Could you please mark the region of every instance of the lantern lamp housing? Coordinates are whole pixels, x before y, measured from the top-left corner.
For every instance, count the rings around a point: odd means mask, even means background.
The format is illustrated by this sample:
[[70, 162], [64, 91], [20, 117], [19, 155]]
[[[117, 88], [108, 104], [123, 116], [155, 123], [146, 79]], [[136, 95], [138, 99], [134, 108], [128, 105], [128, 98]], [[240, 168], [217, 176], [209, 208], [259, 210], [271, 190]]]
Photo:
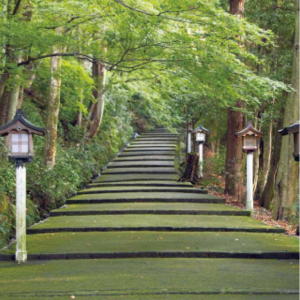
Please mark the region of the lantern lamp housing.
[[0, 135], [5, 137], [6, 144], [8, 151], [8, 157], [15, 161], [27, 162], [31, 160], [34, 154], [33, 147], [33, 134], [39, 135], [41, 136], [45, 135], [45, 130], [36, 126], [32, 124], [26, 119], [22, 110], [18, 110], [13, 120], [2, 126], [0, 126]]
[[260, 138], [262, 135], [262, 133], [258, 131], [258, 130], [254, 128], [251, 122], [249, 122], [247, 126], [242, 130], [236, 133], [237, 136], [241, 136], [243, 139], [243, 151], [246, 152], [253, 152], [257, 150], [258, 148], [258, 142]]
[[199, 126], [195, 129], [193, 131], [194, 135], [195, 133], [195, 138], [196, 142], [200, 143], [204, 143], [206, 139], [206, 136], [209, 132], [209, 130], [208, 130], [202, 126], [201, 125]]
[[189, 129], [187, 129], [189, 133], [192, 133], [193, 131], [193, 127], [191, 122], [189, 122], [187, 128]]
[[281, 135], [284, 135], [293, 134], [294, 140], [294, 152], [293, 154], [295, 161], [300, 161], [300, 151], [299, 142], [300, 144], [299, 137], [299, 133], [300, 121], [297, 121], [289, 126], [282, 129], [278, 131]]

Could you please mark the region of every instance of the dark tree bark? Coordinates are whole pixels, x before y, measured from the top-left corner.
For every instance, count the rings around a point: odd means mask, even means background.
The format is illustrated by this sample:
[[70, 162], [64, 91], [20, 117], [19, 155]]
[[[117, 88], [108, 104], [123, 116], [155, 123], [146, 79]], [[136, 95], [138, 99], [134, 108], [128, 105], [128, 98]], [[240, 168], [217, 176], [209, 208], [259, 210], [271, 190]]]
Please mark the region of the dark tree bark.
[[271, 156], [270, 168], [266, 183], [263, 191], [261, 196], [259, 200], [260, 205], [268, 209], [270, 208], [273, 197], [274, 196], [275, 180], [278, 169], [278, 165], [280, 157], [280, 152], [282, 137], [278, 134], [276, 134], [279, 129], [282, 128], [283, 123], [283, 119], [279, 119], [274, 129], [275, 134], [274, 139]]
[[101, 63], [97, 61], [96, 60], [93, 64], [93, 75], [95, 83], [94, 97], [95, 97], [96, 102], [91, 105], [90, 110], [87, 126], [86, 137], [89, 138], [93, 138], [97, 133], [101, 124], [103, 116], [104, 110], [105, 101], [104, 97], [105, 81], [105, 72], [106, 74], [105, 66]]
[[[227, 148], [225, 168], [225, 193], [226, 193], [234, 197], [239, 201], [242, 201], [243, 197], [243, 182], [242, 161], [243, 157], [242, 148], [242, 140], [240, 137], [236, 137], [235, 133], [241, 130], [244, 124], [244, 120], [243, 113], [234, 109], [234, 108], [229, 108], [227, 114]], [[244, 4], [245, 0], [229, 0], [230, 8], [230, 13], [235, 15], [239, 17], [243, 17], [244, 8]], [[240, 101], [235, 104], [236, 108], [242, 108], [242, 102]]]

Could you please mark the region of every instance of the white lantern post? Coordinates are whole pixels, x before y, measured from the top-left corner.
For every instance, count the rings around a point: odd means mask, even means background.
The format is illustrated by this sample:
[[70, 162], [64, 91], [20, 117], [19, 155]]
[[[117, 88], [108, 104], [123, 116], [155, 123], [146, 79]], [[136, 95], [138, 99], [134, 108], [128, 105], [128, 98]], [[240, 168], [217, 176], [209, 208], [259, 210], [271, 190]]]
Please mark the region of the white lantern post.
[[201, 178], [203, 177], [203, 163], [204, 159], [203, 152], [203, 146], [206, 140], [206, 136], [209, 132], [207, 129], [200, 125], [192, 132], [195, 134], [195, 139], [198, 144], [199, 160], [198, 177]]
[[190, 154], [192, 151], [192, 130], [193, 132], [192, 127], [192, 123], [188, 123], [187, 134], [187, 154]]
[[25, 163], [31, 161], [33, 156], [33, 143], [32, 134], [45, 135], [44, 129], [35, 126], [26, 120], [22, 111], [18, 110], [13, 120], [6, 124], [0, 127], [0, 135], [6, 137], [6, 143], [8, 150], [8, 156], [16, 165], [16, 247], [15, 260], [19, 263], [27, 262], [26, 235], [26, 170]]
[[247, 192], [246, 199], [246, 209], [252, 211], [253, 211], [254, 207], [253, 200], [253, 164], [254, 152], [257, 151], [258, 147], [258, 141], [259, 139], [262, 135], [262, 133], [255, 129], [252, 124], [253, 123], [249, 122], [246, 128], [245, 128], [239, 132], [236, 133], [237, 136], [241, 136], [243, 139], [243, 151], [247, 153], [247, 181], [246, 188]]

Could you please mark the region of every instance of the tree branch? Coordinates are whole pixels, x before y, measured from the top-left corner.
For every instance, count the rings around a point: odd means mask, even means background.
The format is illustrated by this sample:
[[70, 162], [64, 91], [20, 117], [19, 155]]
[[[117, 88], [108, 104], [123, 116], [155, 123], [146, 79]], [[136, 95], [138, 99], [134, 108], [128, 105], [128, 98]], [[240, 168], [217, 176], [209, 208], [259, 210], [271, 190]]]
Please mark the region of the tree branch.
[[14, 8], [12, 15], [16, 15], [20, 7], [21, 1], [23, 0], [17, 0], [17, 1]]
[[158, 14], [151, 13], [144, 10], [133, 7], [128, 5], [121, 0], [114, 0], [114, 2], [115, 2], [126, 8], [136, 12], [144, 14], [148, 16], [155, 17], [161, 17], [170, 20], [178, 22], [193, 23], [193, 22], [189, 20], [179, 19], [167, 16], [162, 16], [168, 13], [178, 13], [195, 10], [199, 8], [199, 6], [197, 7], [193, 7], [189, 9], [172, 11], [170, 10], [163, 11], [158, 13]]
[[[27, 65], [31, 63], [32, 62], [43, 59], [57, 56], [66, 57], [76, 57], [80, 59], [84, 59], [90, 61], [90, 62], [94, 62], [95, 60], [95, 58], [91, 57], [91, 56], [80, 53], [50, 53], [52, 54], [47, 54], [36, 57], [29, 57], [27, 60], [19, 62], [18, 65], [18, 66]], [[107, 64], [107, 62], [100, 62]]]

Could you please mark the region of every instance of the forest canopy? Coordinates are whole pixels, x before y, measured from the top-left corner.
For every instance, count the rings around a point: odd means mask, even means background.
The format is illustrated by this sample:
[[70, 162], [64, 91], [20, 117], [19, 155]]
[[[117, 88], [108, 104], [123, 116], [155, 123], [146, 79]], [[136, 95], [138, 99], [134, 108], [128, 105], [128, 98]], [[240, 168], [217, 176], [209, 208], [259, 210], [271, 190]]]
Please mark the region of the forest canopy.
[[[214, 153], [219, 174], [224, 177], [229, 171], [224, 149], [229, 143], [227, 138], [229, 110], [240, 113], [243, 126], [250, 119], [265, 135], [256, 160], [256, 195], [261, 205], [273, 209], [275, 218], [294, 218], [297, 210], [293, 193], [284, 202], [265, 188], [273, 190], [277, 178], [270, 178], [272, 164], [280, 165], [280, 144], [276, 143], [277, 129], [297, 120], [300, 116], [285, 117], [286, 104], [297, 112], [297, 89], [294, 78], [300, 75], [293, 69], [296, 14], [296, 1], [267, 0], [263, 1], [187, 0], [95, 0], [75, 1], [5, 0], [1, 2], [0, 35], [1, 46], [0, 59], [0, 126], [12, 119], [17, 109], [22, 108], [32, 122], [47, 129], [46, 139], [35, 138], [36, 156], [29, 168], [29, 219], [33, 222], [51, 209], [64, 203], [66, 197], [96, 174], [130, 138], [134, 132], [162, 125], [172, 130], [185, 127], [189, 121], [195, 126], [200, 122], [211, 130], [209, 149]], [[3, 145], [1, 145], [0, 186], [0, 217], [5, 221], [0, 229], [7, 238], [11, 233], [12, 213], [14, 195], [13, 168], [6, 159]], [[227, 188], [228, 193], [238, 197], [235, 190]], [[235, 3], [239, 4], [240, 12], [235, 12]], [[297, 167], [293, 167], [294, 180]]]

